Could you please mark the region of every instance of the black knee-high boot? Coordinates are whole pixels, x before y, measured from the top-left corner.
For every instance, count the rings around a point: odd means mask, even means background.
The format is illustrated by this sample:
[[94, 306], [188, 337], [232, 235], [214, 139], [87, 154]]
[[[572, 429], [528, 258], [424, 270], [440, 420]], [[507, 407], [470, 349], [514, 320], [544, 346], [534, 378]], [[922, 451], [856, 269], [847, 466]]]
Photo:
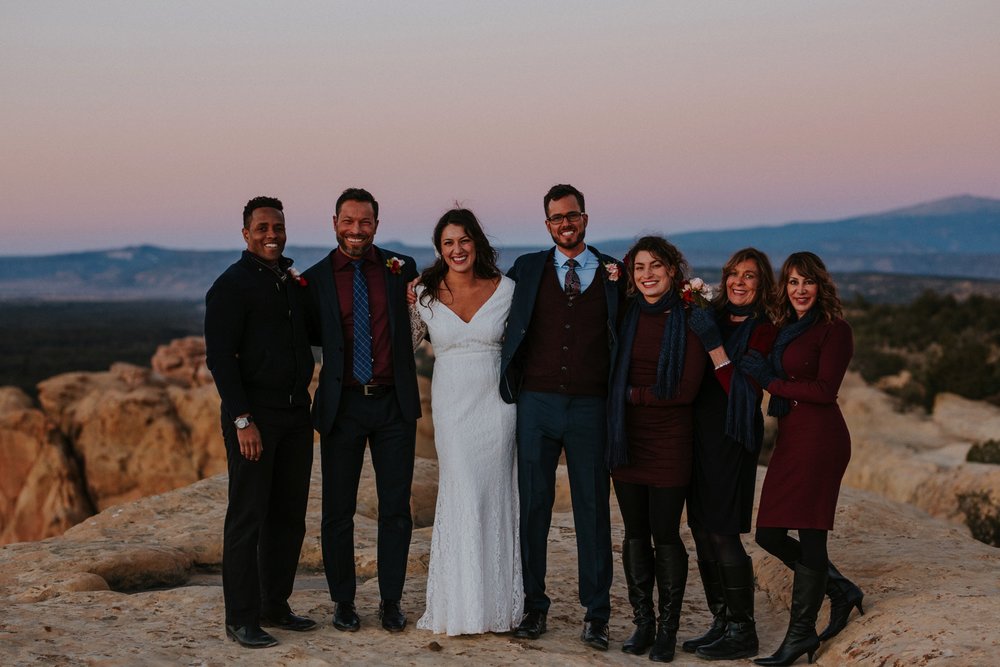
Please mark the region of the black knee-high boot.
[[653, 604], [653, 590], [655, 574], [653, 549], [648, 539], [643, 540], [627, 539], [622, 544], [622, 559], [628, 591], [629, 601], [633, 610], [633, 622], [636, 627], [631, 637], [626, 640], [621, 648], [623, 652], [638, 655], [644, 654], [655, 640], [656, 622]]
[[655, 554], [655, 572], [659, 601], [659, 614], [656, 637], [648, 659], [658, 662], [670, 662], [674, 658], [676, 643], [676, 636], [679, 625], [681, 607], [685, 590], [688, 571], [688, 555], [683, 544], [656, 545]]
[[698, 565], [708, 607], [713, 616], [713, 622], [709, 629], [701, 636], [684, 641], [681, 648], [687, 652], [694, 652], [700, 647], [710, 644], [723, 636], [726, 626], [726, 605], [719, 567], [717, 561], [699, 560]]
[[751, 559], [747, 556], [744, 561], [739, 563], [720, 563], [720, 569], [726, 609], [726, 625], [724, 635], [713, 643], [699, 647], [696, 652], [697, 657], [713, 660], [729, 660], [752, 657], [758, 653], [759, 645], [754, 616], [754, 579]]
[[799, 657], [805, 653], [808, 657], [808, 662], [812, 663], [813, 657], [820, 642], [815, 630], [816, 618], [824, 597], [827, 577], [827, 571], [814, 571], [797, 562], [795, 569], [789, 625], [784, 639], [776, 652], [771, 656], [754, 660], [755, 664], [767, 666], [779, 666], [790, 665]]
[[864, 612], [862, 604], [864, 594], [860, 588], [841, 574], [832, 563], [828, 563], [826, 593], [830, 597], [831, 603], [829, 624], [819, 636], [820, 641], [825, 641], [832, 638], [841, 632], [846, 625], [852, 609], [856, 607], [862, 616]]

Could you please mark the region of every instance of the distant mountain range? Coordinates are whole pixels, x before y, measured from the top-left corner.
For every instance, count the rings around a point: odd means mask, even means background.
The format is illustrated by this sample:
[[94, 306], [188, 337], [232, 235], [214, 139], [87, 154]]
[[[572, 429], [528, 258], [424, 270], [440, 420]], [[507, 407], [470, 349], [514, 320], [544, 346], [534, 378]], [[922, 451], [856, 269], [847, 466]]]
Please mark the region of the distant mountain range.
[[[670, 235], [670, 239], [684, 252], [691, 266], [718, 267], [738, 248], [754, 246], [768, 253], [777, 268], [790, 252], [809, 249], [823, 257], [831, 271], [971, 278], [1000, 280], [1000, 200], [964, 195], [875, 214], [832, 221], [802, 222], [720, 231], [689, 232]], [[238, 255], [233, 251], [169, 250], [149, 245], [119, 249], [40, 256], [0, 256], [0, 299], [200, 299], [213, 281]], [[304, 270], [329, 252], [328, 248], [289, 246], [285, 252]], [[387, 248], [413, 256], [421, 267], [433, 261], [433, 249], [386, 242]], [[633, 239], [615, 239], [596, 243], [604, 253], [622, 257]], [[508, 266], [518, 254], [538, 248], [509, 246], [500, 248], [502, 266]]]

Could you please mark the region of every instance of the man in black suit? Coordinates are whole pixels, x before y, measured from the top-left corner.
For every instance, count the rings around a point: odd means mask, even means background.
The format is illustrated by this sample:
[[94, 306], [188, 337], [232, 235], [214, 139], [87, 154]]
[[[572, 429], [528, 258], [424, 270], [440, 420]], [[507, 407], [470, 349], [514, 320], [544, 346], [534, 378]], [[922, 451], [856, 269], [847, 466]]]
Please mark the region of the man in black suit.
[[501, 354], [501, 395], [506, 402], [518, 404], [517, 437], [521, 551], [526, 614], [514, 636], [535, 639], [545, 632], [550, 599], [545, 595], [546, 549], [555, 492], [555, 473], [561, 451], [565, 449], [577, 542], [580, 603], [586, 608], [581, 640], [596, 649], [607, 650], [612, 564], [609, 499], [610, 485], [604, 458], [606, 431], [606, 401], [610, 372], [616, 349], [619, 306], [625, 296], [622, 264], [583, 243], [588, 220], [583, 194], [571, 185], [554, 185], [544, 197], [546, 225], [556, 247], [518, 257], [507, 275], [517, 281]]
[[343, 192], [337, 201], [333, 221], [338, 247], [304, 274], [311, 294], [310, 308], [322, 334], [323, 362], [313, 408], [314, 424], [321, 437], [323, 485], [322, 551], [331, 599], [336, 603], [333, 624], [338, 630], [355, 631], [361, 626], [355, 607], [354, 513], [366, 442], [370, 443], [379, 507], [377, 559], [381, 601], [379, 611], [383, 627], [390, 631], [403, 631], [407, 619], [400, 606], [412, 529], [409, 501], [414, 464], [416, 420], [420, 417], [420, 400], [417, 386], [406, 295], [407, 284], [418, 276], [413, 258], [394, 254], [372, 245], [378, 225], [378, 204], [369, 192], [354, 187]]
[[276, 645], [277, 641], [260, 627], [261, 623], [299, 632], [317, 627], [312, 620], [294, 615], [288, 605], [303, 540], [313, 449], [308, 390], [314, 366], [306, 325], [306, 293], [289, 269], [293, 261], [282, 256], [286, 235], [282, 202], [269, 196], [250, 199], [243, 211], [243, 234], [247, 247], [239, 261], [229, 267], [215, 282], [206, 295], [205, 333], [207, 360], [221, 398], [221, 418], [229, 475], [229, 502], [224, 526], [223, 575], [227, 635], [245, 647], [258, 648]]

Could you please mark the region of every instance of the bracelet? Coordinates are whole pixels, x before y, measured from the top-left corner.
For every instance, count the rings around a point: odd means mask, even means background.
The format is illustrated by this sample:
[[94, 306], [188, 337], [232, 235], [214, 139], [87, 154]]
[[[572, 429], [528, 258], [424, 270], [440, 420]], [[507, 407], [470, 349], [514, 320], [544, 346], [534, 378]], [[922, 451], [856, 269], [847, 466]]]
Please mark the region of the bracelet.
[[717, 371], [724, 367], [731, 364], [731, 360], [727, 359], [718, 365], [713, 367]]

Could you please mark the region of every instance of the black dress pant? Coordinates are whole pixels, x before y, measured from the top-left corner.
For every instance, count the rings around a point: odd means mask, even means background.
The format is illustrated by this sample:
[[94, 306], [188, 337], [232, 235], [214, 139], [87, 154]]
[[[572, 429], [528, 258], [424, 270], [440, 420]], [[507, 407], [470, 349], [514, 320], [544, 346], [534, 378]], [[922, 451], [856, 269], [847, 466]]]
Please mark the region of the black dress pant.
[[305, 531], [305, 519], [313, 454], [313, 435], [308, 406], [280, 409], [253, 408], [252, 415], [261, 435], [263, 451], [259, 461], [251, 462], [241, 454], [235, 427], [225, 414], [221, 417], [229, 472], [228, 505], [224, 527], [223, 564], [223, 583], [227, 625], [257, 625], [261, 614], [278, 615], [290, 611], [287, 601], [291, 594]]
[[369, 443], [375, 476], [378, 505], [377, 561], [380, 595], [383, 600], [400, 601], [405, 578], [412, 527], [410, 500], [414, 463], [416, 422], [402, 419], [395, 390], [376, 397], [345, 389], [342, 395], [333, 429], [321, 438], [322, 479], [323, 489], [322, 547], [324, 566], [331, 598], [335, 602], [353, 602], [356, 591], [354, 544], [354, 516], [356, 512], [358, 487], [364, 459], [365, 445]]

